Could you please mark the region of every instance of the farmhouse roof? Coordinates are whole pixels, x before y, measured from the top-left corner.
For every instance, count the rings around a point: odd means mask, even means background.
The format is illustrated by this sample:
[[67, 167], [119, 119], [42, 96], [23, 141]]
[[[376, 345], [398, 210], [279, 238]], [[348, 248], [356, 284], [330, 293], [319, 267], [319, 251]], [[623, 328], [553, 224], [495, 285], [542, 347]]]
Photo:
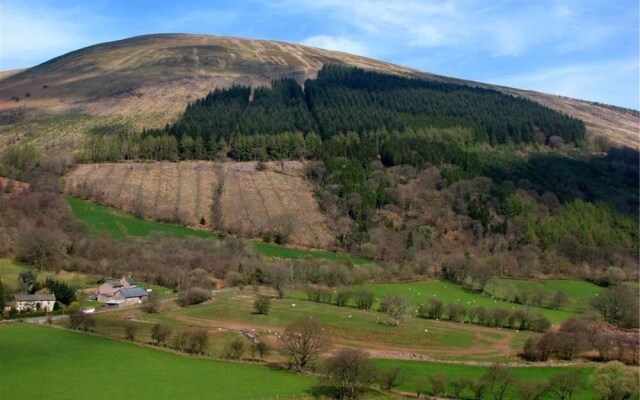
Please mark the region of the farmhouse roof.
[[104, 282], [114, 288], [118, 288], [123, 287], [123, 284], [119, 281], [114, 279], [110, 279]]
[[130, 285], [135, 285], [136, 283], [136, 281], [130, 276], [123, 276], [123, 279]]
[[136, 287], [132, 288], [126, 288], [120, 289], [120, 293], [126, 298], [140, 297], [147, 296], [148, 296], [148, 294], [145, 290], [144, 288], [139, 287]]
[[56, 299], [54, 294], [22, 294], [17, 294], [13, 296], [15, 300], [20, 302], [31, 301], [55, 301]]

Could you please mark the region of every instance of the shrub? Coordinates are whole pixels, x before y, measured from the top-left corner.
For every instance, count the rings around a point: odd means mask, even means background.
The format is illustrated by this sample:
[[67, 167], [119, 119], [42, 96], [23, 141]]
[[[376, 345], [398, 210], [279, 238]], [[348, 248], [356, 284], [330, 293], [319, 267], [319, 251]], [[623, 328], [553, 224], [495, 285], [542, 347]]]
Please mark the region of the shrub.
[[171, 336], [172, 332], [172, 327], [168, 325], [162, 324], [154, 324], [151, 329], [151, 337], [154, 343], [155, 344], [161, 346], [165, 346]]
[[398, 367], [391, 367], [393, 368], [386, 369], [379, 372], [378, 379], [382, 388], [386, 390], [391, 390], [396, 387], [401, 385], [404, 383], [405, 379], [402, 368]]
[[125, 323], [124, 329], [125, 333], [125, 339], [130, 341], [134, 341], [135, 339], [136, 334], [138, 330], [138, 326], [134, 323], [129, 321], [130, 322]]
[[335, 301], [336, 305], [342, 307], [347, 305], [350, 299], [353, 295], [351, 292], [345, 290], [341, 290], [339, 291], [338, 291], [335, 297]]
[[210, 299], [211, 295], [210, 291], [202, 288], [195, 287], [187, 290], [182, 297], [178, 298], [178, 304], [184, 307], [189, 305], [193, 305], [202, 303]]
[[548, 330], [551, 326], [551, 322], [545, 317], [541, 314], [535, 314], [531, 320], [529, 324], [529, 329], [536, 332], [544, 332]]
[[255, 298], [253, 306], [254, 310], [257, 314], [265, 315], [268, 314], [270, 308], [271, 302], [271, 301], [270, 297], [262, 295], [259, 295]]
[[326, 288], [319, 288], [309, 286], [306, 291], [308, 299], [311, 301], [322, 303], [331, 303], [333, 296], [332, 291]]
[[448, 314], [448, 319], [455, 322], [459, 322], [463, 320], [466, 314], [466, 308], [462, 305], [457, 303], [453, 303], [446, 306], [447, 316]]
[[363, 310], [370, 310], [373, 305], [375, 299], [375, 295], [368, 291], [362, 290], [358, 290], [360, 291], [355, 292], [354, 297], [355, 302], [358, 309]]
[[160, 302], [160, 300], [157, 294], [152, 292], [148, 297], [146, 302], [143, 303], [142, 308], [146, 313], [150, 314], [154, 314], [159, 312]]
[[394, 326], [398, 326], [401, 321], [404, 317], [410, 305], [409, 301], [405, 297], [395, 294], [391, 293], [386, 295], [382, 300], [380, 306], [380, 311], [384, 312], [392, 318]]
[[223, 350], [222, 357], [228, 359], [240, 359], [245, 352], [246, 351], [245, 342], [242, 338], [237, 338], [229, 342], [225, 345]]
[[184, 347], [187, 352], [193, 354], [204, 354], [208, 346], [208, 333], [206, 329], [197, 329], [190, 332], [187, 335], [186, 347]]
[[263, 341], [259, 341], [252, 344], [252, 358], [254, 358], [256, 353], [259, 355], [260, 359], [262, 359], [269, 354], [270, 350], [269, 346]]

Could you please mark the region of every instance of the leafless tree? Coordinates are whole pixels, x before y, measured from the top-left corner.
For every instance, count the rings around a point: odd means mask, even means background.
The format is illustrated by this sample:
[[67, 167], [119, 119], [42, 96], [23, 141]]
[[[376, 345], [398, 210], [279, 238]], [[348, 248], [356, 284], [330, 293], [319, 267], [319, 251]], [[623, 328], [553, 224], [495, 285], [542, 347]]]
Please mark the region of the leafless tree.
[[312, 317], [308, 316], [299, 318], [294, 321], [287, 326], [280, 339], [281, 348], [283, 353], [289, 357], [291, 364], [295, 370], [301, 371], [311, 362], [324, 352], [329, 349], [329, 341], [323, 325]]
[[268, 284], [278, 293], [278, 296], [281, 300], [284, 296], [286, 286], [290, 283], [291, 271], [289, 266], [281, 265], [271, 265], [266, 270], [266, 279]]
[[387, 369], [381, 370], [378, 378], [380, 382], [382, 388], [386, 390], [391, 390], [396, 387], [403, 384], [405, 379], [402, 368], [400, 367], [392, 367]]
[[135, 339], [136, 334], [138, 330], [138, 326], [134, 323], [130, 321], [129, 321], [125, 323], [124, 327], [125, 335], [125, 339], [130, 341], [134, 341]]
[[529, 380], [523, 380], [516, 383], [516, 390], [518, 395], [518, 399], [523, 400], [538, 400], [547, 394], [549, 390], [549, 386], [541, 382]]
[[198, 329], [191, 331], [188, 335], [188, 339], [186, 348], [187, 352], [194, 354], [204, 354], [208, 346], [208, 333], [206, 329]]
[[440, 397], [440, 395], [445, 394], [447, 386], [447, 378], [445, 374], [440, 373], [436, 373], [431, 375], [429, 379], [431, 384], [431, 388], [432, 394], [436, 397]]
[[168, 325], [164, 324], [154, 324], [151, 329], [151, 337], [155, 344], [161, 346], [165, 346], [171, 336], [172, 332], [172, 327]]
[[246, 350], [245, 341], [241, 338], [236, 338], [227, 343], [224, 348], [222, 354], [223, 358], [232, 359], [240, 359]]
[[367, 353], [357, 349], [343, 349], [327, 360], [325, 365], [328, 379], [334, 386], [336, 390], [336, 394], [339, 399], [355, 399], [359, 396], [365, 393], [375, 380], [376, 374], [376, 369]]
[[497, 364], [492, 364], [482, 378], [482, 380], [486, 383], [488, 391], [489, 391], [495, 400], [503, 400], [508, 390], [515, 382], [514, 376], [511, 370], [504, 366]]
[[35, 267], [38, 271], [45, 269], [50, 270], [57, 266], [66, 253], [66, 249], [69, 241], [66, 235], [62, 232], [56, 230], [41, 228], [35, 228], [23, 233], [20, 237], [18, 242], [17, 259]]
[[550, 393], [558, 400], [570, 400], [575, 392], [584, 386], [581, 370], [574, 370], [566, 372], [560, 373], [552, 377], [550, 381], [549, 388]]

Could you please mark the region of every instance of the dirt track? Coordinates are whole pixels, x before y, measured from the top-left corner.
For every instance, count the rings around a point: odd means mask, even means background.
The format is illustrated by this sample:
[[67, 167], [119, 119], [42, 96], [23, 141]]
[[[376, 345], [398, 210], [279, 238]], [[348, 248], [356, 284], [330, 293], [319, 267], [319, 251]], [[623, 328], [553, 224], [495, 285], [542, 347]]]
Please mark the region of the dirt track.
[[[516, 333], [509, 331], [501, 331], [504, 336], [497, 339], [488, 334], [495, 331], [485, 328], [473, 326], [457, 325], [459, 329], [466, 331], [473, 331], [476, 337], [476, 345], [468, 348], [413, 348], [390, 346], [383, 343], [369, 342], [364, 344], [360, 341], [356, 341], [341, 337], [333, 337], [332, 340], [337, 347], [357, 347], [367, 351], [374, 357], [392, 359], [432, 361], [467, 356], [471, 359], [480, 359], [488, 357], [502, 357], [506, 358], [513, 355], [510, 344]], [[215, 320], [191, 317], [183, 315], [172, 315], [171, 318], [187, 325], [202, 327], [215, 331], [222, 329], [231, 331], [254, 330], [261, 332], [269, 332], [273, 333], [282, 331], [281, 327], [227, 320]], [[479, 363], [476, 361], [469, 361], [469, 363]]]

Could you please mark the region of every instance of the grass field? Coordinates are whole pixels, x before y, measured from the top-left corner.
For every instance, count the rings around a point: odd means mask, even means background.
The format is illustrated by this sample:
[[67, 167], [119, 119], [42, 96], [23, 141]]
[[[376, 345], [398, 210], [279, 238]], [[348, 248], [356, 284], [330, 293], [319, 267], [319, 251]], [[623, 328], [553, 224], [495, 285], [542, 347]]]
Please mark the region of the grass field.
[[[97, 234], [106, 233], [115, 238], [121, 238], [129, 236], [147, 236], [153, 232], [157, 232], [176, 237], [185, 237], [190, 236], [204, 238], [220, 239], [221, 235], [211, 232], [187, 228], [182, 226], [146, 220], [103, 206], [73, 197], [66, 196], [75, 216], [89, 225], [90, 231]], [[258, 253], [273, 257], [292, 259], [298, 259], [307, 257], [335, 261], [351, 261], [358, 264], [370, 263], [372, 261], [347, 255], [321, 251], [308, 250], [285, 247], [263, 242], [254, 242], [254, 248]]]
[[[522, 306], [512, 303], [501, 301], [479, 293], [445, 281], [432, 280], [419, 282], [380, 284], [365, 284], [352, 289], [365, 289], [374, 293], [379, 300], [389, 293], [401, 294], [409, 298], [414, 305], [425, 304], [431, 297], [439, 299], [445, 304], [457, 302], [469, 307], [474, 306], [479, 306], [495, 308], [516, 309]], [[545, 316], [554, 324], [560, 323], [572, 317], [576, 317], [587, 308], [587, 300], [590, 296], [600, 293], [603, 289], [595, 285], [585, 282], [563, 280], [565, 281], [550, 281], [543, 283], [533, 282], [531, 286], [539, 285], [547, 288], [562, 287], [567, 295], [571, 297], [572, 301], [568, 302], [566, 307], [560, 310], [554, 310], [543, 308], [534, 308]], [[307, 298], [304, 293], [299, 292], [295, 295], [300, 298]], [[521, 285], [528, 285], [529, 281], [517, 281]]]
[[[87, 288], [95, 285], [95, 280], [86, 275], [73, 273], [56, 274], [55, 272], [41, 271], [37, 273], [38, 281], [44, 283], [45, 280], [50, 277], [59, 281], [62, 281], [76, 288]], [[7, 259], [0, 259], [0, 277], [3, 283], [13, 289], [17, 289], [18, 285], [18, 277], [19, 273], [33, 268], [32, 267]]]
[[541, 281], [532, 280], [501, 279], [503, 283], [511, 284], [517, 288], [526, 288], [531, 291], [542, 291], [551, 296], [555, 293], [561, 291], [565, 293], [570, 299], [562, 308], [566, 311], [575, 312], [586, 312], [589, 308], [589, 302], [593, 297], [602, 293], [606, 289], [589, 282], [574, 280], [539, 280]]
[[[439, 373], [445, 375], [449, 384], [448, 390], [451, 394], [450, 382], [454, 379], [462, 377], [473, 379], [481, 377], [486, 371], [488, 367], [443, 363], [423, 362], [396, 360], [383, 360], [379, 359], [374, 361], [378, 367], [383, 368], [400, 367], [406, 377], [405, 382], [397, 389], [409, 392], [415, 392], [416, 380], [421, 377], [428, 377], [434, 374]], [[591, 367], [513, 367], [512, 370], [518, 379], [529, 380], [543, 384], [554, 375], [576, 368], [581, 370], [584, 383], [588, 383], [588, 379], [595, 370]], [[591, 400], [595, 398], [593, 393], [588, 389], [584, 389], [574, 394], [572, 400]], [[466, 392], [464, 398], [472, 398], [472, 392]], [[487, 394], [483, 399], [492, 399], [491, 395]], [[511, 399], [517, 399], [517, 393], [514, 397], [508, 397]], [[553, 399], [550, 395], [543, 399]]]
[[531, 333], [494, 329], [464, 324], [409, 318], [399, 327], [391, 326], [386, 315], [375, 311], [362, 311], [351, 308], [289, 299], [273, 300], [269, 315], [258, 315], [253, 313], [252, 307], [254, 298], [252, 292], [228, 292], [217, 294], [212, 302], [185, 308], [168, 311], [161, 314], [141, 317], [146, 320], [160, 321], [176, 325], [201, 326], [214, 331], [218, 328], [227, 329], [255, 329], [266, 335], [271, 335], [278, 331], [282, 331], [287, 324], [299, 317], [310, 315], [324, 323], [332, 340], [337, 344], [363, 348], [383, 354], [392, 353], [417, 354], [438, 359], [457, 360], [508, 360], [515, 353], [514, 349], [519, 349]]
[[0, 387], [0, 398], [16, 400], [25, 399], [84, 399], [105, 400], [119, 397], [160, 400], [165, 399], [258, 399], [278, 396], [309, 395], [317, 383], [315, 378], [257, 365], [189, 358], [135, 345], [58, 329], [22, 324], [0, 326], [0, 369], [2, 373], [2, 383]]

